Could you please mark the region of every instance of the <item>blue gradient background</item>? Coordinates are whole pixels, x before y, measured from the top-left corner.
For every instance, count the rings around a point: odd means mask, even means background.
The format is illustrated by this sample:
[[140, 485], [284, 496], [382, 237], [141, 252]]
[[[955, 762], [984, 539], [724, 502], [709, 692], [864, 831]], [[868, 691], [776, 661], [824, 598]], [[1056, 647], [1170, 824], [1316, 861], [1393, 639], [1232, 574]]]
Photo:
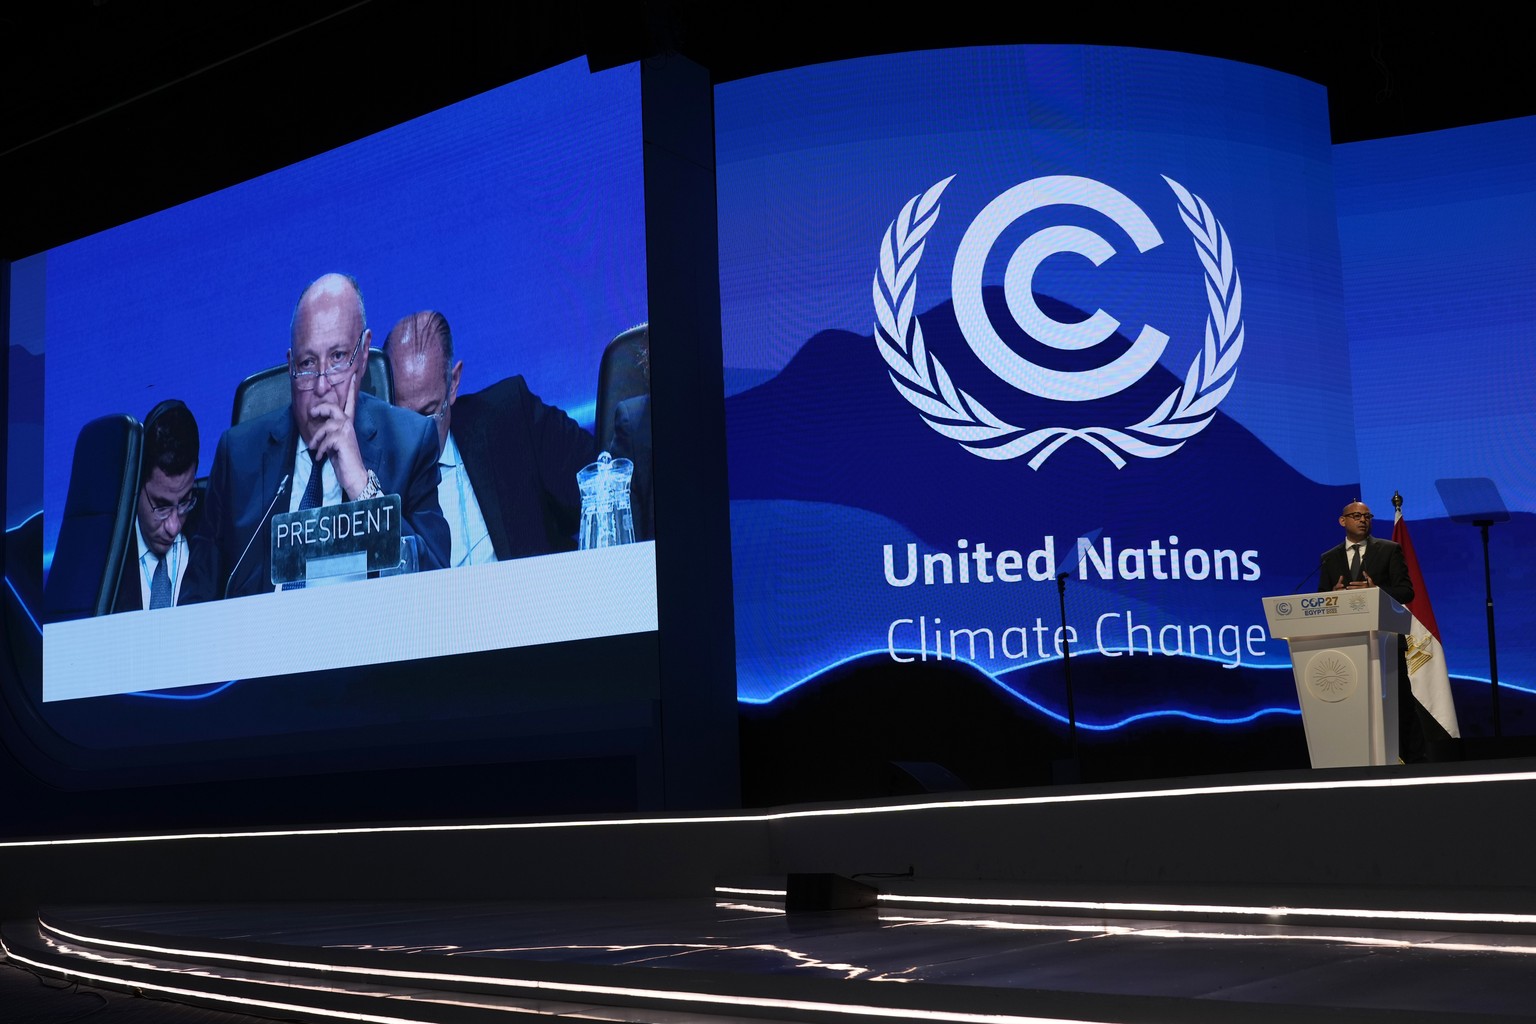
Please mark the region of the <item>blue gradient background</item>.
[[[1494, 476], [1514, 509], [1529, 509], [1530, 376], [1508, 370], [1529, 363], [1531, 245], [1531, 131], [1518, 123], [1456, 136], [1332, 147], [1323, 88], [1283, 74], [1212, 58], [1130, 49], [1042, 46], [909, 53], [803, 68], [717, 88], [721, 269], [740, 701], [765, 703], [848, 658], [884, 649], [893, 619], [941, 616], [947, 629], [1060, 623], [1053, 583], [889, 587], [882, 576], [882, 544], [953, 553], [960, 538], [1028, 553], [1050, 534], [1060, 549], [1096, 527], [1123, 548], [1177, 536], [1184, 548], [1256, 550], [1261, 577], [1245, 581], [1070, 580], [1068, 620], [1090, 652], [1099, 615], [1130, 615], [1158, 630], [1165, 625], [1261, 626], [1260, 597], [1311, 588], [1319, 553], [1338, 542], [1337, 508], [1359, 494], [1375, 507], [1380, 535], [1390, 532], [1392, 490], [1401, 489], [1455, 674], [1487, 676], [1480, 561], [1461, 549], [1475, 531], [1444, 522], [1432, 480], [1446, 476]], [[1044, 174], [1083, 174], [1122, 190], [1156, 222], [1166, 244], [1139, 257], [1104, 221], [1056, 207], [1057, 220], [1099, 229], [1121, 252], [1099, 269], [1071, 256], [1047, 262], [1034, 288], [1086, 312], [1102, 307], [1134, 331], [1149, 322], [1173, 336], [1160, 365], [1182, 380], [1208, 313], [1199, 266], [1161, 174], [1205, 198], [1229, 234], [1244, 291], [1245, 350], [1216, 422], [1173, 455], [1120, 468], [1075, 441], [1034, 472], [1021, 460], [986, 463], [928, 429], [891, 383], [873, 341], [871, 289], [881, 237], [906, 200], [953, 173], [919, 269], [916, 308], [929, 342], [961, 389], [985, 388], [987, 371], [961, 347], [945, 349], [950, 266], [966, 226], [996, 194]], [[1175, 704], [1230, 719], [1265, 708], [1296, 708], [1289, 671], [1234, 672], [1222, 690], [1187, 694], [1167, 686], [1186, 655], [1120, 657], [1114, 667], [1146, 666], [1144, 686], [1120, 673], [1095, 703], [1108, 721]], [[1523, 636], [1500, 644], [1502, 681], [1530, 687], [1536, 661]], [[1285, 644], [1270, 640], [1243, 668], [1286, 669]], [[1490, 422], [1465, 415], [1470, 396], [1496, 394]], [[1123, 426], [1124, 403], [1109, 399], [1100, 417], [1072, 421]], [[1528, 572], [1516, 543], [1495, 578]], [[985, 284], [999, 285], [1006, 257], [989, 260]], [[1515, 620], [1529, 622], [1531, 605], [1517, 586]], [[1463, 340], [1470, 325], [1483, 325], [1474, 359]], [[1037, 660], [1021, 661], [978, 659], [992, 673]], [[1406, 433], [1431, 435], [1427, 451], [1404, 446]]]
[[[239, 380], [285, 359], [291, 310], [305, 284], [329, 270], [352, 273], [361, 285], [377, 348], [395, 319], [420, 309], [438, 308], [449, 318], [465, 368], [460, 393], [475, 391], [513, 373], [523, 373], [536, 394], [591, 426], [599, 356], [607, 341], [646, 317], [638, 64], [590, 74], [584, 61], [573, 61], [268, 175], [59, 248], [16, 266], [12, 345], [48, 354], [41, 507], [62, 509], [75, 439], [85, 421], [118, 411], [141, 417], [160, 399], [179, 397], [192, 408], [202, 431], [202, 472], [207, 473]], [[11, 482], [7, 524], [36, 511], [36, 491]], [[45, 522], [45, 550], [51, 552], [59, 525], [51, 514]]]
[[1536, 116], [1424, 134], [1338, 146], [1334, 153], [1356, 423], [1364, 493], [1375, 495], [1400, 491], [1453, 674], [1488, 679], [1490, 670], [1482, 541], [1476, 527], [1447, 519], [1437, 480], [1469, 477], [1490, 479], [1513, 518], [1490, 528], [1489, 544], [1500, 684], [1536, 690], [1536, 457], [1536, 142]]

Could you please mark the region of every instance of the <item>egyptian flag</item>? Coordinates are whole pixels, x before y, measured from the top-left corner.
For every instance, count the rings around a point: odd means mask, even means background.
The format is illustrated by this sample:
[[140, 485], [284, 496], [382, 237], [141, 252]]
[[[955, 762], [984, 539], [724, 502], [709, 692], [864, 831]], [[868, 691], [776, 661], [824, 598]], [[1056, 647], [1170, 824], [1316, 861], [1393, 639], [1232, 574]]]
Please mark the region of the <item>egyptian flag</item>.
[[1460, 737], [1460, 732], [1450, 686], [1447, 665], [1439, 631], [1401, 508], [1396, 508], [1391, 539], [1401, 547], [1415, 596], [1407, 605], [1413, 617], [1412, 631], [1407, 640], [1407, 664], [1413, 696], [1447, 732], [1451, 737]]

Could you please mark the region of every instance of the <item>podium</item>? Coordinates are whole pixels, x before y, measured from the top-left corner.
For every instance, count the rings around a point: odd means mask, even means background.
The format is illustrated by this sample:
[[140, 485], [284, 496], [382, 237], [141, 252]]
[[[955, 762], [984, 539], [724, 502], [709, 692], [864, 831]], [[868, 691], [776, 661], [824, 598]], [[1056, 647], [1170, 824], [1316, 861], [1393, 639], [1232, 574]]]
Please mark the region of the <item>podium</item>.
[[1398, 760], [1398, 635], [1411, 632], [1412, 613], [1378, 588], [1263, 598], [1269, 635], [1288, 640], [1311, 764], [1313, 768], [1395, 764]]

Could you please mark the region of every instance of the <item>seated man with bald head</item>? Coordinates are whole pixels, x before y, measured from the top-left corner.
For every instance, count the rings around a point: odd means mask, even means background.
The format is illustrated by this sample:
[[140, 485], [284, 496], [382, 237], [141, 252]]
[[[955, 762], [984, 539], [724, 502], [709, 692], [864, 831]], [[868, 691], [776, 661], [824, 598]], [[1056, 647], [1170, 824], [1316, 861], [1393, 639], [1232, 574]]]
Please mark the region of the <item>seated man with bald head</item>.
[[437, 500], [437, 438], [430, 424], [362, 391], [371, 337], [358, 284], [348, 276], [329, 273], [306, 287], [293, 313], [289, 354], [290, 405], [231, 427], [219, 441], [209, 480], [206, 508], [200, 527], [206, 554], [194, 557], [193, 569], [213, 598], [273, 591], [267, 529], [273, 514], [395, 494], [401, 497], [402, 536], [416, 536], [419, 567], [424, 570], [447, 565], [450, 535]]
[[426, 311], [405, 316], [393, 326], [383, 345], [393, 373], [394, 404], [426, 416], [436, 427], [441, 475], [438, 496], [452, 534], [451, 565], [475, 564], [574, 549], [581, 502], [575, 474], [596, 458], [596, 439], [562, 410], [545, 403], [532, 393], [521, 375], [509, 377], [481, 391], [459, 396], [463, 363], [454, 359], [452, 334], [445, 317], [440, 312]]

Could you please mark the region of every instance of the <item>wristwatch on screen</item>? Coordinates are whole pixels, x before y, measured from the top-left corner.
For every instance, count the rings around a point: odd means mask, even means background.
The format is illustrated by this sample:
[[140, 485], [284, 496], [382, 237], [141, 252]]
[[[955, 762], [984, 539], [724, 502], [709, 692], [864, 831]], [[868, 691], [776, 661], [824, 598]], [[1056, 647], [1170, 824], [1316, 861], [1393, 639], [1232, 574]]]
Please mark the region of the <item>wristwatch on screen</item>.
[[358, 494], [355, 500], [362, 501], [380, 497], [384, 494], [376, 473], [370, 469], [367, 473], [367, 483], [362, 492]]

